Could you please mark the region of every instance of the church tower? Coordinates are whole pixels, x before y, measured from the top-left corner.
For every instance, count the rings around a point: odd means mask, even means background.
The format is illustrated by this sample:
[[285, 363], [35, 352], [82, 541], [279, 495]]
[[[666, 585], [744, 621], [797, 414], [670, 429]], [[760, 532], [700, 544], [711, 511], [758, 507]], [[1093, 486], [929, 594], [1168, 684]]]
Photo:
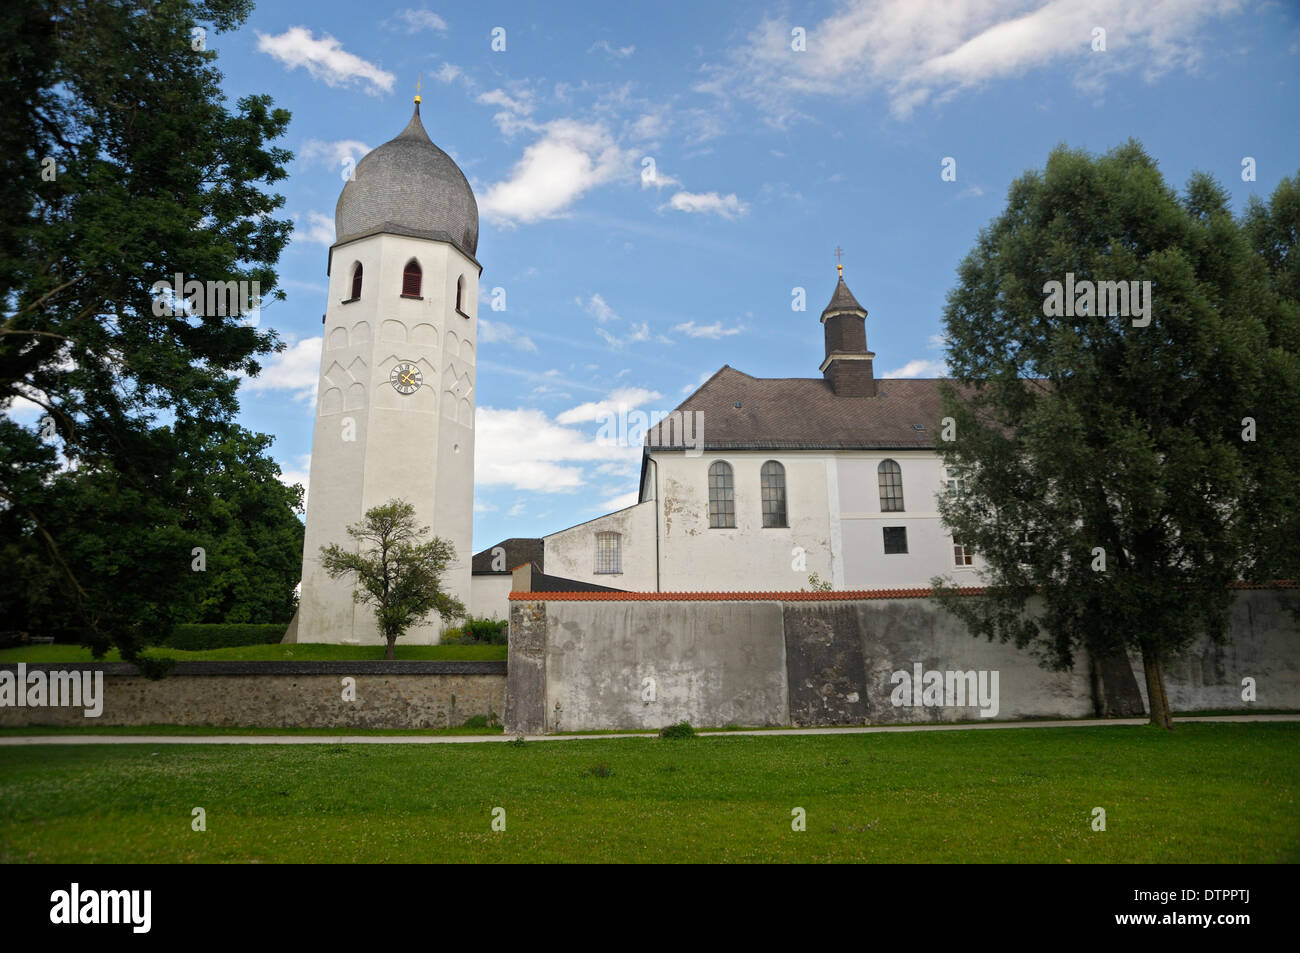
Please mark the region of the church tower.
[[873, 370], [874, 354], [867, 349], [865, 326], [867, 311], [862, 307], [844, 282], [842, 265], [837, 265], [839, 277], [832, 299], [821, 315], [825, 339], [825, 358], [820, 368], [824, 378], [836, 395], [854, 397], [875, 396], [876, 388]]
[[[431, 141], [422, 124], [418, 95], [413, 116], [401, 134], [362, 157], [336, 203], [336, 240], [328, 256], [329, 286], [312, 453], [297, 641], [381, 643], [371, 606], [354, 604], [351, 579], [331, 579], [320, 566], [320, 548], [330, 543], [356, 547], [346, 530], [370, 508], [398, 497], [414, 505], [419, 523], [454, 544], [457, 558], [443, 578], [444, 587], [468, 606], [470, 597], [474, 456], [475, 367], [479, 265], [476, 259], [479, 211], [469, 183], [451, 158]], [[436, 643], [441, 624], [435, 613], [427, 625], [410, 630], [408, 642]]]

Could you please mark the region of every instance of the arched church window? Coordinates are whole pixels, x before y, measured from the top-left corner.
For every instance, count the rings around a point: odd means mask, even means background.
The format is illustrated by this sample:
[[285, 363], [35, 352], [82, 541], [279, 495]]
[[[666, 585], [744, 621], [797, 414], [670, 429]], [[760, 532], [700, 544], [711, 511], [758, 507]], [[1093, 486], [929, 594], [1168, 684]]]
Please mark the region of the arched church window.
[[880, 504], [882, 512], [903, 512], [904, 508], [903, 488], [901, 474], [901, 466], [890, 458], [879, 463], [878, 469]]
[[402, 296], [419, 297], [421, 293], [422, 277], [422, 271], [417, 261], [412, 258], [405, 267], [403, 273]]
[[355, 300], [361, 298], [361, 293], [363, 278], [363, 269], [362, 265], [359, 261], [355, 266], [353, 271], [351, 288], [350, 299]]
[[766, 528], [787, 527], [785, 471], [783, 465], [775, 461], [767, 461], [761, 469], [762, 511], [762, 525]]
[[595, 573], [602, 574], [614, 574], [621, 573], [621, 534], [613, 532], [601, 532], [596, 534], [596, 558]]
[[456, 303], [455, 308], [457, 312], [464, 313], [463, 305], [464, 283], [464, 277], [460, 276], [457, 281], [456, 292]]
[[709, 488], [709, 515], [711, 528], [735, 528], [734, 485], [733, 471], [729, 464], [720, 461], [712, 464], [708, 470]]

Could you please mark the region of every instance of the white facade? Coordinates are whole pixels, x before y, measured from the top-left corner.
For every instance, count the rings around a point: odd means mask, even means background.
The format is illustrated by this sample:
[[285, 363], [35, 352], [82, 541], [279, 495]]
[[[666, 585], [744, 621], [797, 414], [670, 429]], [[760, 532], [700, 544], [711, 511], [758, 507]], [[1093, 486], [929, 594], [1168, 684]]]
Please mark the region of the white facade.
[[[399, 498], [414, 504], [419, 522], [454, 544], [458, 558], [442, 579], [446, 589], [469, 606], [474, 456], [475, 363], [479, 266], [450, 243], [381, 232], [333, 247], [311, 465], [298, 635], [301, 642], [380, 642], [372, 607], [353, 603], [351, 582], [330, 579], [319, 564], [320, 547], [333, 543], [356, 548], [345, 529], [372, 507]], [[396, 365], [409, 363], [419, 370], [419, 385], [410, 393], [401, 393], [390, 379]], [[415, 259], [423, 273], [419, 298], [402, 296], [403, 271]], [[410, 631], [408, 642], [435, 643], [442, 626], [435, 616], [431, 623]], [[361, 297], [350, 301], [356, 265], [362, 266]]]
[[[944, 576], [959, 585], [979, 585], [981, 562], [976, 553], [968, 566], [954, 551], [954, 541], [939, 518], [937, 499], [948, 491], [943, 463], [937, 452], [921, 450], [881, 451], [719, 451], [692, 457], [682, 452], [650, 452], [639, 504], [545, 537], [546, 574], [635, 591], [794, 590], [808, 588], [811, 573], [840, 589], [925, 588], [934, 576]], [[717, 461], [732, 467], [735, 528], [710, 528], [708, 470]], [[763, 527], [760, 470], [767, 461], [779, 462], [785, 470], [786, 527]], [[902, 511], [882, 510], [879, 466], [890, 459], [902, 470]], [[602, 533], [618, 534], [622, 570], [619, 574], [595, 573], [597, 538]], [[884, 528], [905, 529], [907, 553], [885, 553]]]

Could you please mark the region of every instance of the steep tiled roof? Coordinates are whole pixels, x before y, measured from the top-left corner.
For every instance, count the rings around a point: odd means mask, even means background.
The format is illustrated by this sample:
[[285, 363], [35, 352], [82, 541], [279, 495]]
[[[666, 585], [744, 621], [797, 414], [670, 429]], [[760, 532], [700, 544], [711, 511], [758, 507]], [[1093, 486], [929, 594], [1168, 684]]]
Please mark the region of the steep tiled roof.
[[823, 315], [836, 312], [847, 311], [856, 311], [866, 314], [866, 309], [862, 307], [845, 283], [843, 277], [840, 276], [831, 300], [827, 307], [823, 310]]
[[[509, 573], [514, 567], [531, 562], [537, 565], [540, 571], [544, 571], [544, 546], [542, 538], [509, 538], [472, 556], [472, 573]], [[493, 550], [501, 546], [505, 551], [504, 569], [493, 569]]]
[[[878, 379], [876, 395], [868, 397], [837, 396], [822, 378], [756, 378], [726, 365], [676, 409], [684, 413], [700, 411], [705, 449], [931, 449], [936, 446], [942, 414], [939, 386], [942, 379]], [[681, 448], [683, 440], [662, 422], [648, 431], [645, 445], [651, 449]]]

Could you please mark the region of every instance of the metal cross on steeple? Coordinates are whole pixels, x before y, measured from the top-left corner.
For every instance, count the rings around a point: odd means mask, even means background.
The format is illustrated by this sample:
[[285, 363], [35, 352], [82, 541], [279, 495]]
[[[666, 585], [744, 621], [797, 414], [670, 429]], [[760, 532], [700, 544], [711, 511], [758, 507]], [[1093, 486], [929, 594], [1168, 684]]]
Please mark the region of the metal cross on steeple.
[[837, 259], [837, 270], [840, 277], [842, 277], [843, 266], [842, 265], [842, 249], [837, 245], [835, 251], [835, 255]]

